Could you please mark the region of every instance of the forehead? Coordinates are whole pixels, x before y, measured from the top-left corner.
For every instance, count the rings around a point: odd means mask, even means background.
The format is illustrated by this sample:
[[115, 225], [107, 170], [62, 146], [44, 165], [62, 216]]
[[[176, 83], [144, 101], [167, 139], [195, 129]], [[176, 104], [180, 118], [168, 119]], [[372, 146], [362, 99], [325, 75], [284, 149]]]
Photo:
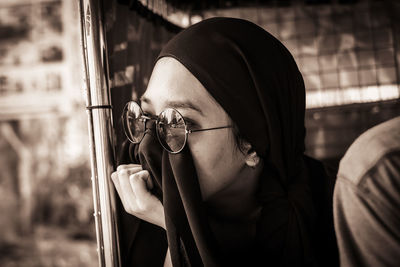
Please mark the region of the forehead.
[[164, 57], [157, 61], [152, 73], [147, 89], [144, 94], [144, 97], [150, 100], [154, 106], [155, 110], [159, 110], [166, 107], [163, 105], [168, 102], [177, 101], [182, 102], [189, 101], [197, 104], [198, 105], [206, 107], [212, 104], [218, 105], [215, 101], [203, 86], [192, 73], [183, 66], [180, 62], [173, 58], [169, 57]]

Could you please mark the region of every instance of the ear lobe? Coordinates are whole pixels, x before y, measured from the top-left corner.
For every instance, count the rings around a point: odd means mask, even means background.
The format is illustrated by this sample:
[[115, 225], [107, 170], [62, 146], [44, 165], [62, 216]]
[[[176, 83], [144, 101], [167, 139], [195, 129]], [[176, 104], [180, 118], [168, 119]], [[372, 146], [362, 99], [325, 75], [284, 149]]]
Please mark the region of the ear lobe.
[[247, 165], [252, 168], [254, 168], [259, 164], [260, 160], [260, 158], [254, 150], [253, 152], [252, 152], [247, 155], [245, 160], [246, 164]]
[[260, 160], [260, 158], [257, 153], [252, 147], [250, 143], [246, 141], [242, 144], [244, 149], [244, 153], [246, 154], [245, 161], [246, 165], [252, 168], [254, 168], [259, 164]]

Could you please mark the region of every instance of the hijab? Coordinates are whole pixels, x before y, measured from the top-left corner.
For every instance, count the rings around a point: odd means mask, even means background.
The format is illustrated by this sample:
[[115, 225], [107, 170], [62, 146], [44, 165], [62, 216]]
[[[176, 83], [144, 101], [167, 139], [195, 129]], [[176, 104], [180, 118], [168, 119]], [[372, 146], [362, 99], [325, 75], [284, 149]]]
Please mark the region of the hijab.
[[[242, 136], [265, 162], [256, 197], [262, 207], [261, 214], [257, 222], [257, 233], [254, 245], [239, 255], [230, 255], [224, 252], [217, 240], [209, 224], [207, 210], [202, 200], [199, 184], [190, 152], [186, 147], [180, 154], [170, 154], [162, 150], [155, 137], [154, 130], [150, 130], [141, 143], [135, 146], [131, 145], [128, 153], [130, 161], [139, 162], [149, 171], [157, 186], [154, 193], [163, 202], [166, 224], [166, 239], [161, 231], [159, 237], [163, 242], [156, 242], [161, 252], [168, 245], [174, 266], [228, 266], [245, 264], [249, 266], [316, 266], [321, 263], [320, 256], [327, 254], [321, 248], [326, 247], [330, 249], [335, 246], [321, 244], [317, 237], [322, 234], [332, 243], [333, 228], [330, 223], [330, 192], [325, 183], [326, 175], [318, 162], [304, 156], [304, 137], [305, 88], [301, 74], [292, 56], [282, 43], [260, 27], [246, 20], [230, 18], [212, 18], [193, 25], [178, 34], [168, 42], [161, 52], [158, 58], [173, 57], [186, 67], [202, 84], [214, 99], [220, 104], [237, 126]], [[141, 254], [132, 252], [151, 242], [147, 240], [141, 245], [134, 241], [129, 242], [128, 246], [133, 247], [130, 255]], [[136, 226], [132, 240], [138, 239], [140, 227]], [[326, 223], [326, 227], [319, 226], [320, 223]]]

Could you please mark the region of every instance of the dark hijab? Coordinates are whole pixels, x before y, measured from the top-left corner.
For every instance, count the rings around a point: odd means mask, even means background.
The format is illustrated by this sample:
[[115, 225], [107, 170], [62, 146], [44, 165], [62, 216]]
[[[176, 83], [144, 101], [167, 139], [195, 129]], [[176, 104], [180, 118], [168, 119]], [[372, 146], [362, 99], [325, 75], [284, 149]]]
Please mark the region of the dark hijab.
[[[257, 234], [253, 246], [240, 252], [228, 252], [221, 247], [209, 225], [207, 209], [201, 198], [201, 194], [194, 165], [188, 148], [178, 155], [172, 155], [162, 151], [151, 131], [145, 137], [140, 146], [131, 146], [130, 157], [132, 161], [138, 161], [149, 171], [158, 185], [155, 193], [163, 203], [165, 211], [167, 231], [167, 239], [174, 266], [230, 266], [234, 265], [261, 266], [328, 266], [336, 261], [335, 246], [331, 215], [331, 190], [324, 171], [320, 163], [303, 155], [305, 131], [304, 122], [305, 100], [305, 89], [303, 79], [291, 54], [278, 40], [258, 26], [245, 20], [229, 18], [213, 18], [201, 22], [192, 26], [175, 36], [162, 50], [158, 58], [173, 57], [185, 66], [203, 85], [228, 114], [237, 126], [242, 137], [250, 143], [259, 156], [263, 158], [265, 165], [260, 182], [257, 197], [262, 209], [257, 225]], [[141, 234], [135, 227], [136, 238]], [[163, 252], [166, 243], [158, 249]], [[155, 255], [149, 250], [146, 255]]]

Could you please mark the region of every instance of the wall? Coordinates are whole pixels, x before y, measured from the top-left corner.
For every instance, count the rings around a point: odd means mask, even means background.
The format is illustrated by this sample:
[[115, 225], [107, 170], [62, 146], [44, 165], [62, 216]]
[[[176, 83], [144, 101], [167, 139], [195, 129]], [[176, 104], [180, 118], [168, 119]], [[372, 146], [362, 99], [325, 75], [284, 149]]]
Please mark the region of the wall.
[[219, 9], [202, 12], [198, 14], [202, 19], [217, 16], [227, 16], [247, 19], [256, 23], [278, 38], [292, 53], [303, 75], [306, 88], [307, 110], [306, 122], [307, 128], [307, 153], [320, 159], [331, 160], [336, 164], [353, 140], [364, 131], [380, 122], [400, 114], [399, 104], [400, 92], [400, 49], [400, 22], [400, 3], [396, 1], [357, 0], [342, 4], [338, 0], [328, 4], [303, 4], [307, 1], [287, 1], [285, 5], [272, 4], [258, 7]]

